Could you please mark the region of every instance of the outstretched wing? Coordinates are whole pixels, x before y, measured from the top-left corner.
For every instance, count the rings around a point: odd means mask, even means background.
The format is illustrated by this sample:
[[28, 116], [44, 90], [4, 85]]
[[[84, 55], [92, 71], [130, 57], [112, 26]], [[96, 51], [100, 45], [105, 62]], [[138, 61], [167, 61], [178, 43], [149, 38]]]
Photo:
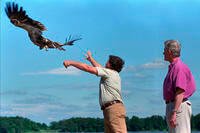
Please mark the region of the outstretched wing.
[[[40, 47], [40, 49], [46, 48], [45, 49], [51, 48], [55, 48], [61, 50], [65, 50], [65, 49], [61, 47], [64, 46], [64, 45], [57, 42], [51, 41], [51, 40], [46, 38], [42, 36], [42, 31], [46, 30], [46, 28], [43, 24], [38, 21], [36, 21], [32, 19], [27, 15], [25, 10], [23, 10], [23, 7], [21, 7], [19, 8], [18, 4], [17, 4], [13, 2], [9, 2], [7, 3], [6, 4], [5, 11], [7, 15], [11, 22], [12, 23], [16, 26], [20, 27], [28, 31], [28, 34], [32, 42], [36, 45]], [[65, 44], [66, 45], [73, 45], [73, 42], [80, 39], [74, 39], [76, 40], [71, 40]]]
[[[5, 11], [7, 15], [13, 24], [15, 25], [24, 28], [20, 25], [27, 25], [38, 29], [42, 31], [46, 30], [46, 27], [41, 23], [32, 19], [27, 15], [25, 10], [23, 10], [23, 6], [22, 8], [21, 6], [19, 10], [18, 4], [17, 4], [13, 2], [11, 3], [12, 2], [7, 2], [6, 4]], [[18, 23], [16, 24], [15, 22], [17, 21]], [[19, 23], [21, 24], [18, 24]]]

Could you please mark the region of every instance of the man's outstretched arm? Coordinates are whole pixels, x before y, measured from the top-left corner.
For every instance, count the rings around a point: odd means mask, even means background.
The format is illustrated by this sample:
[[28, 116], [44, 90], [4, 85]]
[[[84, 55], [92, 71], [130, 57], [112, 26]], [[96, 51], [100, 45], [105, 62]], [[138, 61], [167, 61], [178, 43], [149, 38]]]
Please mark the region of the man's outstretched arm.
[[87, 60], [95, 67], [102, 67], [92, 56], [91, 52], [89, 51], [88, 50], [86, 57]]
[[96, 68], [92, 66], [79, 62], [69, 60], [65, 60], [63, 63], [63, 64], [66, 68], [70, 66], [73, 66], [79, 69], [90, 73], [93, 74], [97, 75], [98, 73]]

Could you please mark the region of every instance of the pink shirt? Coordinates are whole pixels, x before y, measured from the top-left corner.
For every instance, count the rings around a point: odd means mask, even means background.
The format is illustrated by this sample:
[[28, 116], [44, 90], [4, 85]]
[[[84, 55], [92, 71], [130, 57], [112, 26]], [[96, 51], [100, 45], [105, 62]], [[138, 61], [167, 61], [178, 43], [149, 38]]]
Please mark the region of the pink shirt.
[[163, 94], [164, 100], [174, 100], [175, 98], [175, 94], [177, 86], [178, 87], [184, 90], [184, 98], [188, 98], [194, 93], [196, 86], [195, 88], [195, 83], [194, 78], [191, 72], [187, 66], [178, 58], [178, 59], [171, 63], [169, 66], [168, 72], [165, 78], [163, 86]]

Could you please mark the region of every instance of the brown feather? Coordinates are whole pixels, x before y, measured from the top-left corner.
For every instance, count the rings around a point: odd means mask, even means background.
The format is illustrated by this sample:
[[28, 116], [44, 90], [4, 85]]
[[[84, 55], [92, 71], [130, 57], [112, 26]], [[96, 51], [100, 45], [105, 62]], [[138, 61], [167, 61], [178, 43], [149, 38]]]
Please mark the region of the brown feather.
[[19, 21], [19, 22], [33, 27], [38, 29], [42, 31], [46, 30], [46, 28], [43, 24], [38, 21], [32, 19], [27, 15], [25, 10], [23, 10], [23, 6], [22, 8], [21, 6], [19, 10], [18, 4], [17, 4], [13, 2], [11, 3], [12, 2], [8, 2], [7, 4], [6, 2], [6, 7], [5, 9], [6, 13], [10, 20], [15, 19]]
[[61, 47], [65, 45], [73, 45], [74, 42], [81, 39], [74, 39], [70, 40], [64, 44], [61, 44], [57, 42], [52, 41], [42, 36], [42, 31], [46, 30], [46, 28], [43, 24], [38, 21], [36, 21], [31, 18], [27, 15], [25, 10], [23, 10], [23, 7], [18, 8], [18, 4], [17, 4], [13, 2], [9, 2], [5, 4], [7, 5], [6, 6], [5, 11], [12, 24], [13, 24], [18, 27], [25, 29], [28, 33], [30, 39], [35, 45], [39, 46], [40, 49], [46, 48], [53, 48], [65, 51], [65, 49]]

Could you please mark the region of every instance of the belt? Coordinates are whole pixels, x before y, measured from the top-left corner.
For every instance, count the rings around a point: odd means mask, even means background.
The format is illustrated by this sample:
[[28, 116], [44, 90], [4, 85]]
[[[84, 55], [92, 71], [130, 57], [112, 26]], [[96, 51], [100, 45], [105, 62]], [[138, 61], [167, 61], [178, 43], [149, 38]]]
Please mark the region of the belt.
[[[174, 100], [169, 100], [164, 102], [167, 104], [175, 101], [176, 100]], [[188, 100], [188, 98], [185, 98], [181, 101], [184, 102]]]
[[102, 106], [101, 105], [101, 110], [103, 110], [108, 107], [116, 103], [123, 103], [119, 100], [116, 100], [106, 103]]

